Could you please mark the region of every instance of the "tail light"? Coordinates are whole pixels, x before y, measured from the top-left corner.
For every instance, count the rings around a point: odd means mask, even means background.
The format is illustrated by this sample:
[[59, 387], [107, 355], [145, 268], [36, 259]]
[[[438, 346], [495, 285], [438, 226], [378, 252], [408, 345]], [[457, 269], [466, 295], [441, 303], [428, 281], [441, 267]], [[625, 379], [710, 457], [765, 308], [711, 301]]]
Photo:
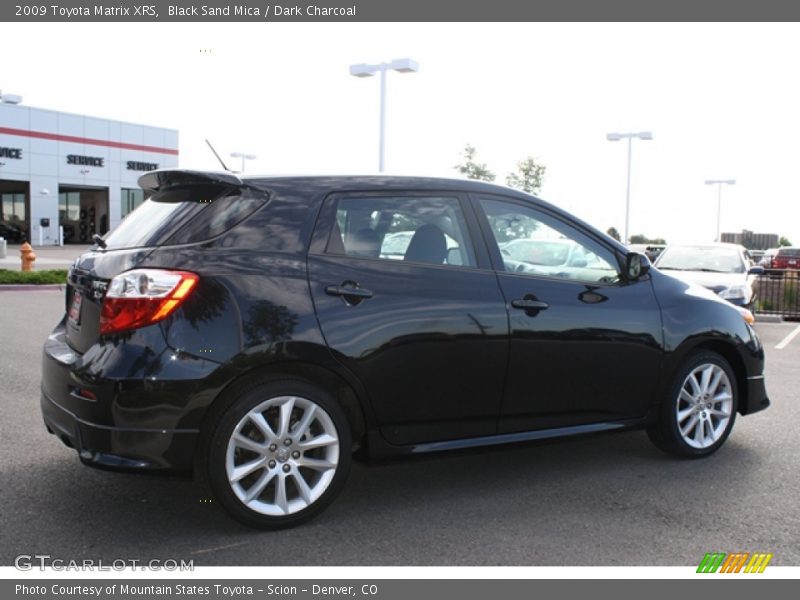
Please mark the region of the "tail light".
[[109, 334], [148, 326], [164, 319], [177, 309], [189, 296], [197, 285], [198, 275], [189, 272], [154, 269], [135, 269], [116, 276], [111, 281], [104, 299], [100, 320], [100, 335]]

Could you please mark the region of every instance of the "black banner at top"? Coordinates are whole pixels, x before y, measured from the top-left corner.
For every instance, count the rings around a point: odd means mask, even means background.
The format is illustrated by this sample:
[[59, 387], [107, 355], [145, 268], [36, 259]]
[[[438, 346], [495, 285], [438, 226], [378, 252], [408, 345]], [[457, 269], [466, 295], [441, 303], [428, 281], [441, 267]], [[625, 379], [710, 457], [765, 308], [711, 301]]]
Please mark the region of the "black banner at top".
[[0, 4], [0, 20], [14, 22], [324, 22], [496, 22], [519, 21], [535, 22], [574, 21], [602, 22], [681, 21], [689, 22], [794, 21], [800, 17], [800, 3], [783, 0], [611, 0], [296, 0], [233, 2], [222, 0], [147, 0], [106, 2], [90, 0], [13, 0]]

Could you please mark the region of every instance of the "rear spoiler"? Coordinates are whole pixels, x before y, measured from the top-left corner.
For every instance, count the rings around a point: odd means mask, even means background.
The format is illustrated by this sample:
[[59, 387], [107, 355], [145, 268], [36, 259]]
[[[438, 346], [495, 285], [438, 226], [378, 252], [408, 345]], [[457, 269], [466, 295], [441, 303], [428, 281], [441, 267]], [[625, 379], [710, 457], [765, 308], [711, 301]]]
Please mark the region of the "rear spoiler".
[[148, 172], [139, 177], [138, 183], [148, 196], [157, 191], [162, 191], [176, 187], [183, 187], [195, 185], [220, 184], [236, 187], [244, 187], [243, 181], [235, 174], [228, 172], [212, 172], [176, 169], [165, 169]]

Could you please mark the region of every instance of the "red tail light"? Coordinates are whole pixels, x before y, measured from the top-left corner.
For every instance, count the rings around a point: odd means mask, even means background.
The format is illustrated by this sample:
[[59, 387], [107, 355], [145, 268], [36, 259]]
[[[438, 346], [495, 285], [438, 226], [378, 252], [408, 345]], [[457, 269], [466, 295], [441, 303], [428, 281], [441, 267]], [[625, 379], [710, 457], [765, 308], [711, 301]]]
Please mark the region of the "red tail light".
[[148, 326], [164, 319], [177, 309], [189, 296], [197, 285], [198, 275], [189, 272], [154, 269], [137, 269], [120, 274], [113, 278], [104, 299], [100, 320], [100, 335], [107, 334]]

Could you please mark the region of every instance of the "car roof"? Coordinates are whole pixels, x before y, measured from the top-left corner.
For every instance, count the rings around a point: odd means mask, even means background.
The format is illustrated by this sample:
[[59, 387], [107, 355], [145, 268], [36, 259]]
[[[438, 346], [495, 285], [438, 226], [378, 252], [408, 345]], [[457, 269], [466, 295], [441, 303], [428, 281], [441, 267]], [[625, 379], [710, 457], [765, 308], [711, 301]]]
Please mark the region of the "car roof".
[[[473, 179], [399, 175], [246, 175], [223, 171], [206, 171], [179, 169], [161, 169], [143, 174], [139, 179], [139, 185], [148, 193], [168, 188], [174, 185], [188, 185], [213, 183], [240, 187], [251, 187], [270, 192], [284, 193], [288, 196], [296, 196], [299, 188], [304, 196], [327, 193], [333, 189], [341, 193], [368, 191], [444, 191], [470, 193], [481, 193], [511, 197], [549, 211], [591, 231], [600, 231], [578, 217], [538, 197], [513, 188]], [[600, 232], [621, 253], [628, 252], [624, 245]]]

